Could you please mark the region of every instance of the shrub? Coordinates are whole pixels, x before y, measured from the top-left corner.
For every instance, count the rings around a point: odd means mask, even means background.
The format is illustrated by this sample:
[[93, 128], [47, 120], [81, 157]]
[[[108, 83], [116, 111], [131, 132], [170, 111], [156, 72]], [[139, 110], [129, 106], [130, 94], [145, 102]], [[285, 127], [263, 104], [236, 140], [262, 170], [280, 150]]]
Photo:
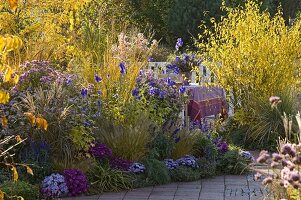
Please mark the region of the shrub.
[[67, 186], [69, 191], [68, 195], [71, 196], [75, 196], [79, 195], [88, 191], [88, 181], [86, 176], [80, 170], [74, 169], [67, 169], [63, 171], [63, 175], [64, 175]]
[[5, 182], [0, 186], [2, 191], [6, 193], [6, 195], [11, 196], [20, 196], [24, 198], [26, 200], [28, 199], [29, 200], [39, 199], [39, 193], [40, 195], [39, 188], [26, 182], [22, 181], [13, 182], [11, 181], [7, 181], [9, 182]]
[[213, 142], [209, 137], [210, 136], [202, 133], [201, 133], [196, 137], [195, 142], [193, 148], [193, 155], [197, 157], [197, 158], [201, 158], [203, 157], [210, 161], [214, 161], [216, 158], [218, 154], [218, 151], [216, 146]]
[[95, 192], [115, 192], [132, 188], [132, 180], [130, 175], [119, 170], [110, 168], [111, 167], [98, 165], [91, 169], [91, 170], [88, 174], [89, 181], [91, 185], [90, 191]]
[[175, 147], [172, 153], [172, 158], [177, 159], [185, 155], [192, 153], [194, 144], [195, 144], [195, 139], [198, 134], [200, 134], [201, 133], [197, 130], [192, 130], [182, 129], [174, 135], [175, 141], [176, 142]]
[[216, 176], [216, 167], [217, 169], [216, 163], [217, 165], [216, 161], [211, 160], [211, 161], [206, 159], [205, 157], [201, 158], [197, 161], [199, 167], [198, 170], [201, 178], [205, 178], [214, 176], [215, 174]]
[[[294, 101], [292, 95], [287, 92], [283, 93], [278, 93], [282, 103], [277, 104], [277, 107], [271, 107], [271, 103], [266, 99], [262, 99], [254, 97], [247, 103], [248, 107], [242, 110], [237, 113], [236, 119], [240, 121], [244, 119], [244, 122], [241, 122], [241, 124], [247, 126], [246, 136], [250, 143], [255, 143], [258, 149], [268, 147], [272, 149], [275, 149], [277, 145], [276, 142], [279, 137], [285, 137], [285, 132], [283, 124], [282, 116], [284, 112], [289, 115], [293, 115], [294, 105]], [[248, 113], [248, 115], [242, 114], [246, 112]], [[296, 130], [296, 127], [291, 127], [295, 130]]]
[[[150, 129], [152, 122], [144, 115], [140, 113], [139, 117], [131, 123], [125, 123], [127, 122], [121, 124], [111, 119], [107, 119], [101, 118], [97, 119], [96, 124], [97, 128], [94, 130], [96, 139], [97, 138], [113, 150], [113, 155], [124, 159], [131, 160], [138, 160], [142, 158], [146, 154], [147, 150], [147, 146], [152, 138], [150, 133]], [[132, 118], [128, 120], [133, 120]]]
[[230, 146], [230, 150], [223, 154], [221, 154], [219, 155], [219, 159], [217, 163], [217, 167], [220, 172], [227, 174], [241, 174], [247, 171], [248, 169], [248, 165], [250, 161], [242, 156], [240, 152], [240, 149], [236, 147]]
[[[200, 36], [201, 40], [199, 47], [204, 55], [205, 65], [213, 72], [221, 86], [233, 94], [231, 101], [236, 108], [247, 107], [246, 103], [250, 101], [250, 97], [254, 95], [255, 97], [263, 99], [270, 96], [275, 95], [280, 91], [285, 91], [295, 88], [300, 81], [300, 73], [295, 73], [299, 71], [299, 63], [295, 61], [299, 56], [301, 49], [299, 29], [301, 25], [301, 21], [297, 20], [289, 26], [286, 26], [285, 21], [282, 16], [282, 12], [278, 10], [273, 17], [266, 11], [260, 11], [260, 5], [257, 1], [251, 0], [246, 2], [244, 6], [231, 8], [223, 7], [227, 15], [220, 20], [213, 20], [213, 29], [206, 27]], [[243, 113], [248, 115], [251, 113]]]
[[170, 171], [171, 177], [173, 181], [187, 182], [191, 181], [195, 181], [200, 179], [200, 173], [199, 171], [188, 167], [182, 166], [179, 167], [175, 169]]
[[157, 184], [165, 184], [171, 181], [171, 179], [168, 170], [163, 162], [160, 161], [155, 159], [149, 159], [144, 162], [146, 170], [146, 176], [152, 183]]
[[154, 157], [160, 160], [164, 160], [162, 159], [171, 157], [173, 151], [175, 147], [175, 142], [173, 138], [166, 134], [161, 133], [157, 135], [152, 142], [151, 148], [155, 151], [156, 157]]

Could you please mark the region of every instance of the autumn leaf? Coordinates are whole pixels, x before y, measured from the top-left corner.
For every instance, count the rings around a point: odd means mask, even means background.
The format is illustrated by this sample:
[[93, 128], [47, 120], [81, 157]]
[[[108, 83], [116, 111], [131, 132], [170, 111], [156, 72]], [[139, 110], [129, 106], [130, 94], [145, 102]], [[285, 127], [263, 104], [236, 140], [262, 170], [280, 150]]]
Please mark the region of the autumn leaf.
[[4, 193], [0, 188], [0, 200], [4, 200]]
[[8, 0], [9, 5], [11, 9], [11, 10], [15, 11], [17, 8], [18, 4], [18, 0]]
[[33, 175], [33, 170], [28, 166], [26, 166], [27, 173]]
[[21, 139], [20, 135], [17, 135], [15, 138], [17, 142], [18, 143], [22, 141], [22, 137]]
[[13, 181], [16, 182], [18, 179], [18, 174], [17, 170], [15, 166], [11, 166], [12, 174]]
[[5, 83], [6, 82], [10, 82], [12, 78], [12, 75], [14, 72], [11, 67], [7, 67], [4, 77], [3, 82]]
[[48, 125], [48, 123], [44, 118], [38, 117], [36, 119], [36, 126], [37, 124], [38, 128], [43, 129], [46, 131], [47, 131]]
[[25, 112], [24, 114], [30, 122], [32, 125], [33, 126], [34, 126], [36, 122], [36, 118], [33, 114], [29, 112]]
[[0, 103], [5, 104], [9, 101], [10, 96], [8, 95], [10, 94], [4, 91], [1, 91], [0, 89]]
[[1, 121], [2, 127], [7, 128], [8, 126], [8, 120], [6, 116], [2, 116], [1, 119]]

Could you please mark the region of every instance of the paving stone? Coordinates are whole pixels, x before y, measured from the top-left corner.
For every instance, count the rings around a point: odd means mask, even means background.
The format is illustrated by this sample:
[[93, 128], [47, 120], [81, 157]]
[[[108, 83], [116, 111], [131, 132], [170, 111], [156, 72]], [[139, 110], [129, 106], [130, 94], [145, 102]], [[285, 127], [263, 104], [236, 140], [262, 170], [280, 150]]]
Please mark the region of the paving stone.
[[150, 196], [148, 200], [173, 200], [174, 198], [174, 196], [162, 196], [164, 197], [160, 196], [162, 197], [158, 196]]
[[181, 196], [177, 196], [173, 198], [175, 199], [173, 200], [199, 200], [199, 197], [189, 197]]
[[214, 193], [205, 193], [201, 192], [199, 199], [214, 199], [223, 198], [224, 196], [224, 194]]
[[203, 187], [200, 185], [179, 185], [178, 188], [179, 189], [187, 188], [192, 189], [200, 189]]
[[125, 197], [132, 196], [147, 197], [152, 193], [148, 191], [142, 191], [138, 192], [140, 191], [136, 191], [134, 192], [128, 192], [125, 196]]
[[155, 188], [151, 191], [154, 192], [163, 192], [161, 191], [173, 192], [177, 191], [178, 188], [174, 187], [175, 188]]
[[130, 191], [151, 191], [155, 188], [153, 187], [146, 187], [144, 188], [139, 188], [133, 189]]
[[244, 197], [238, 196], [236, 197], [225, 197], [225, 200], [249, 200], [249, 197], [248, 196]]
[[176, 191], [154, 191], [150, 194], [153, 196], [156, 195], [157, 196], [161, 196], [159, 195], [164, 196], [171, 196], [175, 195]]

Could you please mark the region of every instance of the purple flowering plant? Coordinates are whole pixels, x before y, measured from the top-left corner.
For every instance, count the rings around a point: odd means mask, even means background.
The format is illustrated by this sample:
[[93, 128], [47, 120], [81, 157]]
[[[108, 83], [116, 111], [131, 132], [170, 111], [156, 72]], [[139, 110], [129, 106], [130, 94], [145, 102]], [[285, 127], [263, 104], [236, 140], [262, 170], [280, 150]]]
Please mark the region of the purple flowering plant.
[[263, 185], [267, 186], [273, 195], [277, 195], [280, 199], [299, 199], [295, 198], [300, 194], [301, 188], [301, 174], [300, 170], [301, 166], [301, 143], [294, 144], [281, 141], [280, 144], [279, 152], [271, 154], [265, 150], [261, 151], [258, 158], [256, 159], [257, 163], [266, 164], [272, 169], [273, 173], [268, 173], [258, 172], [255, 177], [256, 179], [261, 180]]
[[98, 143], [90, 147], [89, 151], [87, 151], [91, 154], [90, 155], [98, 159], [100, 159], [111, 158], [112, 156], [112, 150], [104, 144]]
[[166, 120], [176, 118], [181, 110], [186, 100], [185, 94], [185, 87], [176, 88], [176, 82], [169, 77], [164, 79], [155, 79], [153, 72], [144, 72], [142, 71], [139, 75], [136, 80], [136, 87], [133, 89], [132, 94], [133, 98], [140, 106], [149, 111], [151, 119], [157, 123], [162, 125]]
[[67, 169], [63, 171], [63, 174], [65, 178], [66, 183], [69, 191], [68, 195], [71, 196], [77, 196], [88, 191], [88, 181], [86, 175], [81, 171], [77, 169]]
[[112, 157], [109, 162], [110, 166], [113, 168], [118, 169], [124, 171], [128, 171], [132, 164], [132, 161], [127, 160], [120, 158], [116, 157]]
[[45, 177], [43, 181], [42, 180], [41, 191], [42, 195], [47, 199], [52, 198], [57, 198], [67, 196], [69, 191], [68, 188], [65, 178], [63, 175], [56, 173], [54, 173], [49, 176]]
[[144, 173], [145, 171], [145, 166], [143, 164], [136, 162], [134, 162], [129, 168], [129, 170], [130, 172], [139, 174], [140, 173]]

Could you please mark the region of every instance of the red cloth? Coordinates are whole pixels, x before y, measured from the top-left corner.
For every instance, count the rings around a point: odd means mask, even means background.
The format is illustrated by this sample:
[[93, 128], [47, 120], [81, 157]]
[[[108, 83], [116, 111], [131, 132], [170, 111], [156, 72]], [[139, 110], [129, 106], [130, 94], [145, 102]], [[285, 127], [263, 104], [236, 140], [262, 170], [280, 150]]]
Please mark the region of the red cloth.
[[202, 120], [200, 119], [211, 115], [219, 115], [217, 114], [225, 115], [223, 114], [227, 113], [227, 106], [225, 99], [218, 97], [220, 98], [214, 98], [197, 102], [191, 99], [188, 105], [188, 114], [190, 117], [192, 121], [198, 120]]

